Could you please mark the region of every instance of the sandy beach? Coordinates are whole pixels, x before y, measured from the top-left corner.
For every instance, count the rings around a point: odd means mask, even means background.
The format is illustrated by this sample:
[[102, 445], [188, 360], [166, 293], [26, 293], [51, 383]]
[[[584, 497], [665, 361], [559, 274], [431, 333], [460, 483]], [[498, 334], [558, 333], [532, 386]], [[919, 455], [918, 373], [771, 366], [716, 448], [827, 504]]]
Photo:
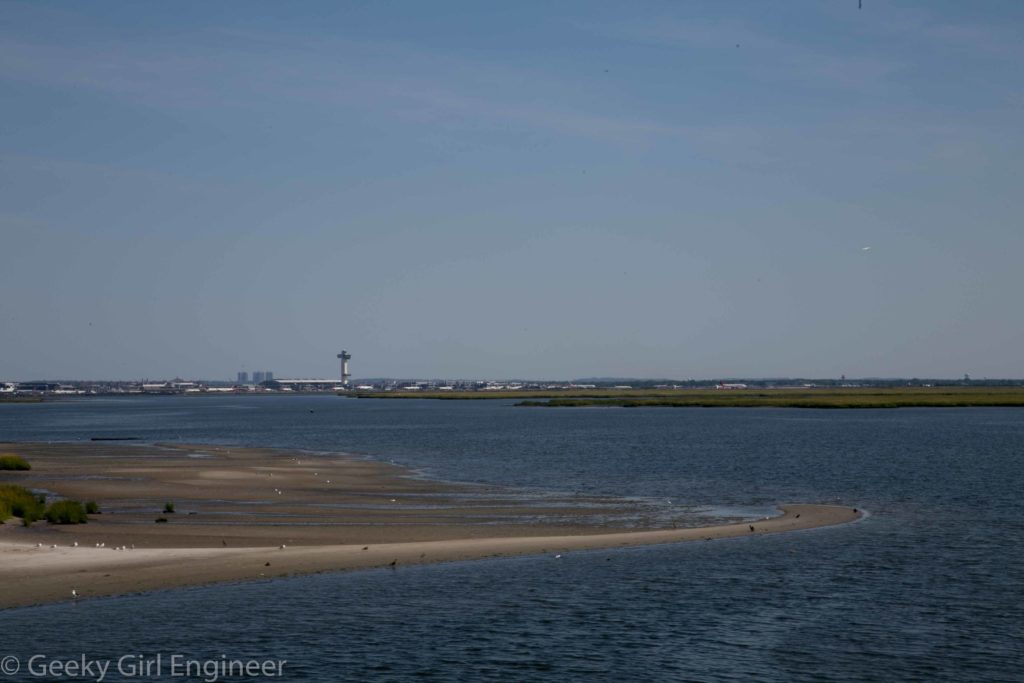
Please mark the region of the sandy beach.
[[[128, 444], [0, 444], [0, 452], [16, 452], [33, 464], [29, 472], [0, 472], [0, 481], [83, 501], [96, 501], [103, 512], [84, 525], [51, 525], [41, 521], [26, 529], [15, 518], [0, 526], [0, 608], [70, 600], [75, 589], [80, 599], [218, 582], [252, 580], [321, 572], [536, 554], [557, 555], [572, 551], [727, 538], [781, 532], [852, 522], [862, 514], [850, 507], [784, 503], [778, 516], [750, 522], [693, 526], [708, 522], [681, 508], [678, 517], [656, 513], [635, 500], [541, 493], [429, 480], [398, 466], [350, 456], [192, 445], [152, 446]], [[165, 503], [173, 503], [174, 513], [164, 513]]]

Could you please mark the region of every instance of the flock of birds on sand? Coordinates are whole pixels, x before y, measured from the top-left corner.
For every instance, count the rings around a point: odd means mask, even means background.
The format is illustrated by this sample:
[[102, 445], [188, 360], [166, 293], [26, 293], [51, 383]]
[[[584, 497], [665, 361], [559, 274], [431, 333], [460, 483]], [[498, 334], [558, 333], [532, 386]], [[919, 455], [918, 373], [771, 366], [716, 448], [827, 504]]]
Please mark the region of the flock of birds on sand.
[[[122, 551], [134, 550], [136, 547], [134, 543], [129, 545], [114, 546], [111, 550]], [[105, 542], [95, 542], [95, 548], [106, 548]], [[79, 542], [75, 541], [68, 547], [75, 548], [79, 547]], [[35, 546], [36, 549], [41, 549], [45, 546], [41, 543], [37, 543]], [[58, 549], [58, 544], [52, 544], [48, 547], [51, 549]]]

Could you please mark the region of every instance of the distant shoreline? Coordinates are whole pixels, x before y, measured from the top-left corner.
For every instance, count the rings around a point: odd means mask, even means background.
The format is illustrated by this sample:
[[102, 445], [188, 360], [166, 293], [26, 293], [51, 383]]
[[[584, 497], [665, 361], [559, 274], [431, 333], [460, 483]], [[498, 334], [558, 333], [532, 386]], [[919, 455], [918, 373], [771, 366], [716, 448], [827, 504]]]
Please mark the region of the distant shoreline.
[[810, 388], [762, 389], [689, 389], [667, 390], [654, 389], [522, 391], [488, 392], [389, 392], [357, 393], [356, 398], [377, 399], [418, 399], [457, 400], [521, 399], [517, 407], [726, 407], [745, 408], [768, 407], [834, 409], [884, 409], [906, 407], [1024, 407], [1024, 387], [907, 387], [903, 388]]

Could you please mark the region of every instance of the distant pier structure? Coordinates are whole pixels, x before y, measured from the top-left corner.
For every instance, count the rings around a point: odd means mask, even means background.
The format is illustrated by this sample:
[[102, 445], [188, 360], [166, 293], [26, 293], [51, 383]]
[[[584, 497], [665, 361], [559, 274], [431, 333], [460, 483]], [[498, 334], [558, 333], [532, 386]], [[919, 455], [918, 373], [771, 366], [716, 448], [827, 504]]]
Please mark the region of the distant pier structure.
[[349, 361], [352, 356], [347, 351], [343, 350], [336, 357], [340, 359], [341, 375], [341, 381], [343, 386], [348, 386], [351, 375], [349, 368]]

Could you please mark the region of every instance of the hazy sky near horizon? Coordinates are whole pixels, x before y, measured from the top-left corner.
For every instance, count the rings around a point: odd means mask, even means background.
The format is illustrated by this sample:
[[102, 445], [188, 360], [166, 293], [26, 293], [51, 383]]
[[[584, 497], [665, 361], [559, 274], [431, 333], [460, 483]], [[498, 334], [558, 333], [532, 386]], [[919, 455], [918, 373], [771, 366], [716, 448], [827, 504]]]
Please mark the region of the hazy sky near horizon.
[[239, 370], [272, 370], [279, 376], [336, 376], [338, 350], [349, 349], [355, 376], [568, 378], [586, 376], [701, 378], [749, 376], [1024, 376], [1022, 180], [1024, 87], [1024, 2], [869, 0], [756, 2], [436, 2], [0, 2], [0, 379], [185, 377], [230, 378]]

